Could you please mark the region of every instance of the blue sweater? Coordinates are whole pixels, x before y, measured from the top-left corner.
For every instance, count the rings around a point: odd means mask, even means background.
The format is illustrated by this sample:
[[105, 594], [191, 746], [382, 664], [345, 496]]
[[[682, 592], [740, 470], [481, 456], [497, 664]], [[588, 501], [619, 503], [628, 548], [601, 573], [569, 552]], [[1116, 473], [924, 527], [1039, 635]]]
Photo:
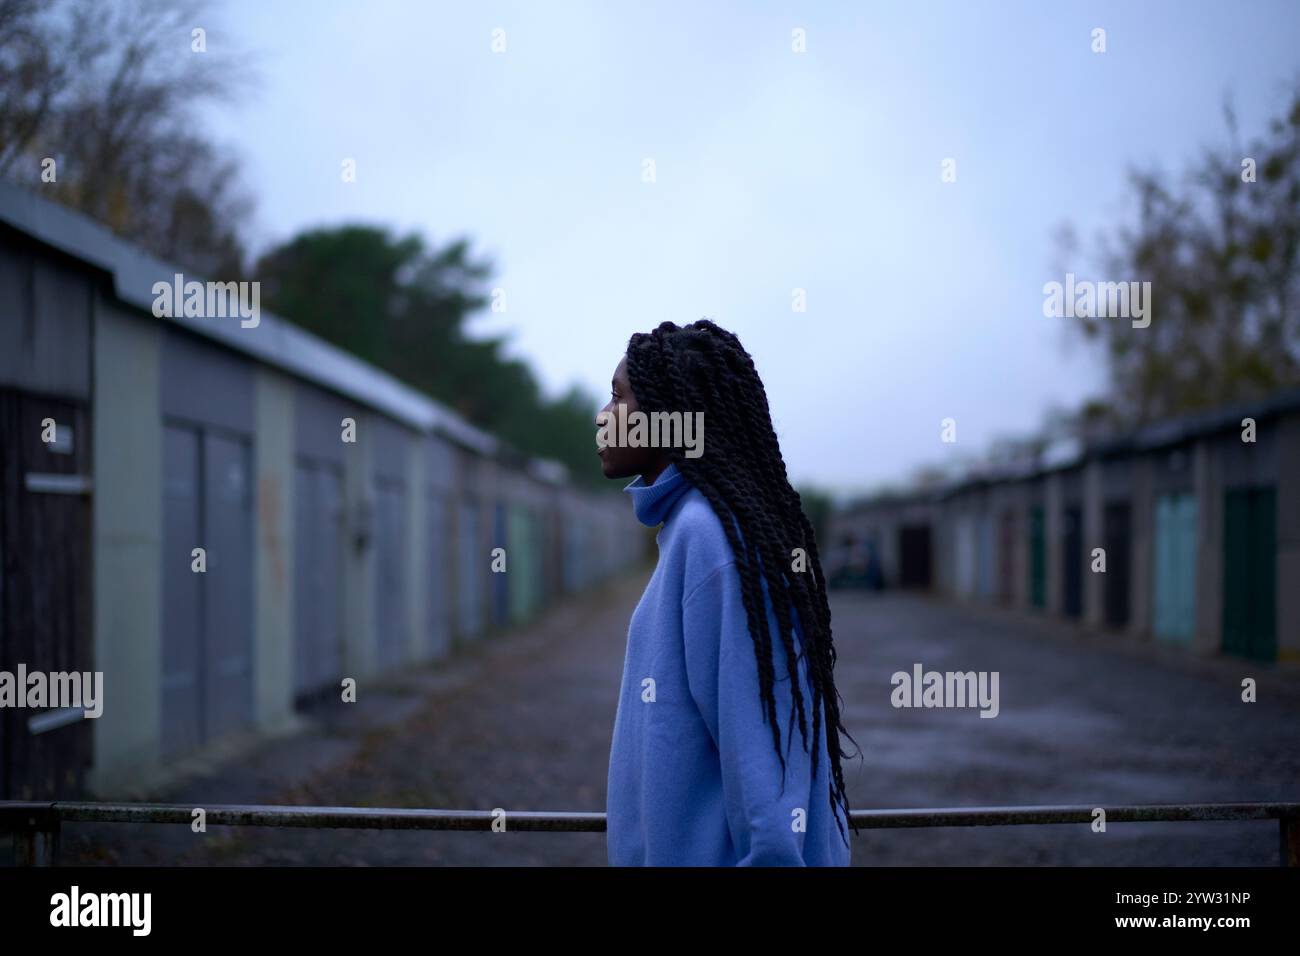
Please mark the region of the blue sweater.
[[[688, 866], [780, 865], [848, 866], [851, 853], [832, 816], [827, 731], [823, 718], [817, 776], [811, 779], [811, 759], [799, 733], [777, 620], [764, 582], [776, 677], [774, 690], [787, 766], [784, 780], [762, 704], [754, 646], [749, 633], [735, 558], [720, 521], [703, 495], [671, 464], [649, 487], [639, 477], [626, 486], [639, 522], [652, 528], [660, 523], [658, 564], [631, 619], [609, 763], [607, 795], [608, 857], [611, 865]], [[812, 741], [812, 698], [805, 659], [798, 657], [810, 745]], [[796, 649], [802, 648], [797, 616], [791, 607]], [[850, 835], [842, 811], [836, 813]]]

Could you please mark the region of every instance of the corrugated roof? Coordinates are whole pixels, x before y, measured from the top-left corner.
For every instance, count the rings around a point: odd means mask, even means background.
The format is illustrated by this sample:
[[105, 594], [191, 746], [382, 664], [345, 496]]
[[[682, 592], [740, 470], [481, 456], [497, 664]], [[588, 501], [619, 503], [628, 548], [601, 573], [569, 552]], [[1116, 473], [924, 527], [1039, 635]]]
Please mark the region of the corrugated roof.
[[980, 486], [1036, 479], [1054, 472], [1063, 472], [1080, 467], [1088, 461], [1149, 452], [1219, 432], [1239, 429], [1243, 418], [1265, 419], [1300, 409], [1300, 388], [1279, 392], [1264, 399], [1210, 409], [1151, 424], [1130, 432], [1096, 440], [1085, 445], [1062, 442], [1056, 453], [1047, 455], [1038, 462], [1015, 462], [965, 474], [945, 482], [940, 489], [926, 489], [854, 500], [843, 511], [849, 513], [891, 503], [945, 500]]
[[1092, 444], [1089, 449], [1090, 453], [1103, 457], [1124, 453], [1147, 451], [1178, 444], [1202, 436], [1222, 431], [1239, 429], [1243, 418], [1265, 419], [1300, 408], [1300, 389], [1292, 389], [1279, 392], [1263, 399], [1204, 410], [1146, 426], [1131, 433], [1102, 439]]
[[[254, 327], [243, 327], [237, 318], [160, 317], [157, 321], [174, 323], [231, 349], [357, 401], [423, 432], [436, 432], [484, 455], [495, 456], [503, 449], [500, 440], [470, 424], [448, 408], [383, 371], [266, 310], [259, 310], [260, 322]], [[48, 245], [110, 274], [115, 295], [122, 302], [153, 318], [154, 284], [161, 281], [171, 282], [175, 274], [183, 273], [186, 281], [206, 279], [164, 262], [120, 238], [94, 220], [8, 182], [0, 181], [0, 221]]]

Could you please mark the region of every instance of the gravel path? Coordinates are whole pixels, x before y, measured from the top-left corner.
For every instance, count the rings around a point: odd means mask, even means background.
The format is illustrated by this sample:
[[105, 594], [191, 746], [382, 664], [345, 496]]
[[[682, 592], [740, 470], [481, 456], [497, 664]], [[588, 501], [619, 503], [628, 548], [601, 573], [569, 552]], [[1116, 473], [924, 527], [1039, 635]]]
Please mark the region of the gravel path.
[[[1229, 659], [1197, 660], [1159, 648], [1127, 645], [1042, 619], [957, 607], [905, 596], [835, 592], [833, 604], [845, 720], [866, 757], [844, 763], [854, 808], [1067, 804], [1107, 805], [1193, 801], [1300, 800], [1300, 681], [1295, 668], [1276, 669]], [[263, 746], [220, 770], [155, 798], [163, 802], [601, 811], [627, 621], [647, 577], [642, 571], [609, 585], [600, 594], [559, 607], [533, 627], [484, 641], [440, 666], [411, 672], [381, 688], [362, 687], [361, 703], [317, 705], [305, 734]], [[486, 833], [220, 828], [194, 835], [184, 826], [72, 825], [64, 833], [64, 859], [70, 863], [294, 865], [605, 865], [605, 834]], [[1104, 835], [1081, 826], [863, 831], [855, 840], [855, 865], [976, 864], [1025, 865], [1275, 865], [1278, 831], [1274, 823], [1208, 824], [1113, 824]], [[894, 709], [890, 676], [919, 662], [928, 670], [998, 671], [1000, 714], [982, 719], [974, 709]], [[1238, 688], [1243, 675], [1258, 678], [1260, 703], [1242, 704]]]

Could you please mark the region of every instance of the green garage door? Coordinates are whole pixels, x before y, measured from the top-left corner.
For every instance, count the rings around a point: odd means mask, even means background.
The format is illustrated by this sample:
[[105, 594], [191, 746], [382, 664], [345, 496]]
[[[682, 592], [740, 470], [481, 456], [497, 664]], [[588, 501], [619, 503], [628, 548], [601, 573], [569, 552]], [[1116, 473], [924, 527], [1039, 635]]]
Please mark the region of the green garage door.
[[1223, 646], [1225, 652], [1259, 660], [1272, 661], [1276, 659], [1276, 496], [1273, 487], [1231, 489], [1225, 494]]
[[529, 509], [521, 505], [511, 505], [508, 514], [509, 568], [509, 612], [511, 624], [520, 624], [530, 619], [540, 603], [538, 590], [535, 585], [537, 577], [541, 572], [541, 555], [538, 541], [534, 529], [534, 518]]
[[1197, 539], [1196, 534], [1197, 508], [1194, 494], [1187, 492], [1160, 496], [1156, 501], [1154, 627], [1156, 638], [1182, 643], [1191, 642], [1195, 629], [1195, 605]]

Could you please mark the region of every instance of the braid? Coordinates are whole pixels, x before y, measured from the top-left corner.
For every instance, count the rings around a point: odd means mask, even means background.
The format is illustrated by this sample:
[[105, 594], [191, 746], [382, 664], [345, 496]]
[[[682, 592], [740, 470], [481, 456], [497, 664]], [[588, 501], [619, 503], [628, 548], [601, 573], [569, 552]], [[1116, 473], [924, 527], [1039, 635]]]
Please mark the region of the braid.
[[[766, 393], [751, 358], [734, 334], [704, 319], [683, 327], [665, 321], [651, 332], [632, 335], [626, 354], [628, 378], [642, 412], [703, 412], [710, 425], [709, 442], [716, 453], [689, 459], [677, 448], [669, 456], [687, 481], [701, 492], [720, 519], [735, 556], [748, 626], [755, 652], [764, 712], [784, 774], [787, 756], [782, 752], [774, 689], [776, 677], [762, 586], [766, 583], [777, 618], [795, 705], [791, 723], [797, 718], [801, 740], [808, 751], [807, 715], [795, 654], [792, 609], [804, 631], [802, 656], [807, 659], [812, 695], [812, 774], [817, 775], [824, 710], [832, 775], [830, 802], [851, 822], [840, 757], [855, 756], [841, 751], [840, 734], [852, 739], [840, 720], [842, 700], [832, 678], [836, 658], [826, 586], [813, 530], [802, 508], [801, 498], [791, 486], [772, 423]], [[807, 553], [812, 574], [782, 572], [796, 546]], [[843, 838], [848, 837], [838, 813], [833, 813]]]

